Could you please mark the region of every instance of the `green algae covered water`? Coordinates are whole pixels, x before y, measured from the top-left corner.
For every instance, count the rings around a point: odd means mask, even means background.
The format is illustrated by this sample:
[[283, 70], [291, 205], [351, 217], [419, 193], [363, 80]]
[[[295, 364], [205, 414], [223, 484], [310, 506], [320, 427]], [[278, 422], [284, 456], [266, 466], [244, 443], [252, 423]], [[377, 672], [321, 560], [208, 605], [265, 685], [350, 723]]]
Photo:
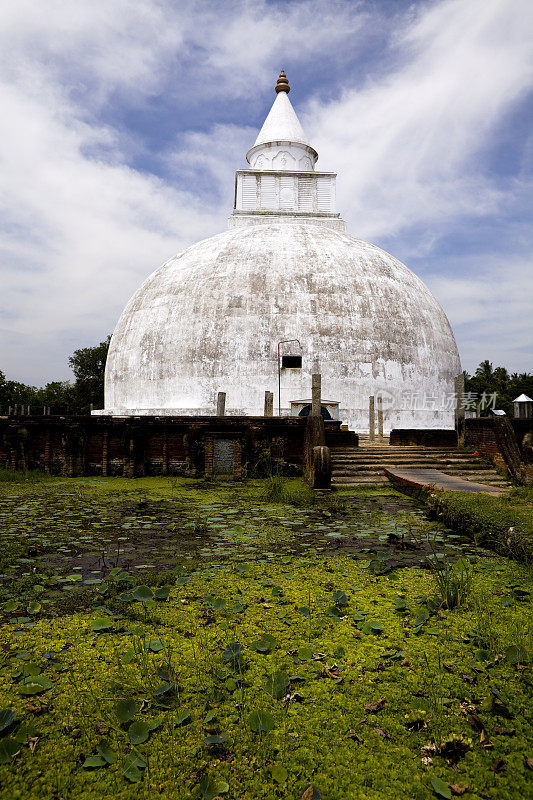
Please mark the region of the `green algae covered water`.
[[264, 500], [264, 484], [205, 484], [189, 480], [124, 480], [72, 479], [32, 485], [3, 485], [0, 491], [1, 556], [0, 797], [84, 798], [154, 796], [173, 798], [322, 798], [326, 800], [447, 797], [463, 793], [470, 798], [527, 797], [530, 773], [530, 659], [531, 653], [530, 574], [524, 567], [473, 546], [458, 534], [427, 520], [421, 508], [394, 492], [346, 492], [318, 500], [294, 483], [293, 503], [277, 504]]

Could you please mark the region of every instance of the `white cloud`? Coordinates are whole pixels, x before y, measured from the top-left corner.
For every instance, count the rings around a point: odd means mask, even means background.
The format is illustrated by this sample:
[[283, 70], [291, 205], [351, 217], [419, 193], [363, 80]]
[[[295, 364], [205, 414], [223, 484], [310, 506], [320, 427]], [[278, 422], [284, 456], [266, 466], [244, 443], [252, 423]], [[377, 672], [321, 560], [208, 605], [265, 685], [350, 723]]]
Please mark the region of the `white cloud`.
[[[215, 3], [204, 0], [48, 0], [20, 0], [5, 7], [0, 20], [0, 99], [3, 115], [0, 148], [0, 199], [4, 229], [0, 253], [1, 368], [12, 377], [37, 383], [68, 375], [67, 356], [76, 347], [88, 345], [110, 333], [125, 302], [148, 272], [185, 245], [223, 229], [232, 204], [233, 170], [240, 165], [256, 134], [250, 127], [217, 122], [209, 105], [244, 98], [253, 105], [285, 61], [312, 69], [322, 59], [334, 65], [346, 63], [365, 47], [364, 30], [393, 27], [374, 6], [361, 3], [305, 0], [275, 4], [260, 0]], [[408, 10], [381, 73], [357, 92], [347, 85], [338, 101], [310, 103], [305, 110], [306, 128], [321, 156], [320, 166], [339, 170], [339, 205], [354, 234], [381, 238], [426, 224], [425, 249], [455, 219], [495, 212], [505, 198], [502, 189], [471, 161], [510, 106], [523, 95], [532, 73], [526, 38], [533, 16], [529, 0], [446, 0]], [[193, 103], [205, 106], [204, 129], [183, 132], [172, 150], [147, 155], [168, 165], [172, 181], [129, 166], [131, 154], [145, 152], [141, 134], [101, 122], [114, 107], [150, 114], [149, 99], [163, 92], [169, 93], [169, 115], [185, 116]], [[455, 284], [436, 284], [446, 303]], [[512, 296], [518, 313], [523, 314], [520, 296]], [[472, 297], [475, 282], [461, 287]], [[341, 65], [332, 80], [346, 76]]]
[[472, 373], [481, 361], [487, 359], [497, 365], [506, 366], [512, 371], [531, 371], [531, 354], [533, 350], [533, 266], [531, 259], [523, 259], [515, 261], [495, 260], [488, 264], [481, 262], [478, 257], [463, 260], [464, 277], [448, 277], [441, 275], [432, 275], [426, 278], [426, 283], [446, 310], [458, 343], [463, 367]]
[[[2, 178], [0, 189], [3, 222], [1, 315], [10, 333], [3, 355], [3, 371], [28, 380], [42, 381], [50, 376], [51, 365], [58, 375], [66, 375], [66, 356], [64, 340], [70, 330], [79, 332], [78, 346], [104, 336], [113, 326], [129, 295], [153, 268], [194, 239], [204, 238], [223, 223], [221, 217], [200, 202], [192, 192], [176, 190], [153, 175], [138, 172], [121, 163], [105, 163], [84, 156], [85, 148], [112, 139], [114, 132], [80, 123], [56, 102], [42, 103], [0, 86], [0, 102], [5, 112], [0, 167]], [[38, 348], [40, 368], [30, 364], [27, 353]]]
[[[368, 19], [363, 2], [325, 2], [321, 0], [305, 0], [298, 2], [283, 2], [278, 5], [258, 0], [254, 2], [234, 2], [228, 14], [228, 3], [217, 4], [213, 7], [203, 6], [195, 31], [191, 33], [191, 38], [205, 50], [207, 65], [217, 73], [230, 76], [230, 81], [223, 82], [222, 91], [229, 96], [233, 94], [249, 95], [251, 88], [263, 88], [272, 82], [272, 71], [285, 67], [287, 57], [293, 63], [319, 59], [325, 54], [330, 60], [340, 57], [339, 48], [344, 52], [347, 46], [353, 49], [358, 46], [356, 37]], [[214, 16], [219, 18], [220, 24], [213, 24]]]
[[86, 103], [92, 108], [118, 90], [134, 92], [139, 95], [156, 89], [169, 60], [183, 46], [185, 25], [176, 9], [153, 0], [50, 0], [44, 3], [34, 0], [19, 0], [5, 5], [0, 16], [0, 37], [3, 42], [0, 59], [3, 74], [21, 88], [30, 91], [33, 82], [53, 82], [74, 95], [83, 95]]
[[504, 196], [473, 158], [485, 146], [494, 127], [533, 84], [533, 6], [529, 0], [448, 0], [422, 7], [414, 22], [411, 18], [396, 37], [397, 68], [377, 82], [370, 79], [361, 91], [347, 89], [337, 102], [323, 103], [316, 99], [306, 110], [306, 129], [320, 154], [320, 166], [339, 170], [338, 202], [353, 231], [367, 238], [387, 236], [425, 222], [439, 227], [454, 219], [494, 213]]
[[[3, 113], [0, 153], [0, 200], [4, 233], [1, 249], [2, 290], [0, 295], [2, 367], [11, 377], [40, 383], [53, 377], [68, 377], [67, 356], [74, 347], [97, 341], [112, 329], [125, 302], [146, 275], [174, 253], [194, 241], [223, 229], [232, 203], [232, 179], [237, 144], [244, 141], [243, 132], [231, 126], [214, 126], [213, 135], [219, 139], [218, 158], [206, 151], [202, 134], [192, 131], [182, 136], [178, 153], [168, 154], [169, 166], [181, 167], [181, 188], [127, 165], [128, 153], [144, 148], [135, 136], [99, 122], [99, 110], [121, 102], [141, 109], [146, 98], [166, 88], [184, 101], [222, 97], [247, 95], [273, 76], [265, 65], [290, 49], [294, 59], [316, 55], [355, 32], [358, 23], [357, 4], [329, 6], [322, 1], [285, 3], [280, 9], [265, 2], [160, 2], [156, 0], [51, 0], [47, 3], [19, 0], [5, 8], [0, 19], [0, 101]], [[211, 196], [201, 181], [186, 178], [201, 169], [216, 173], [219, 190], [227, 180], [221, 203], [211, 179]], [[316, 29], [317, 12], [321, 14], [324, 27]], [[221, 158], [231, 152], [234, 164]]]

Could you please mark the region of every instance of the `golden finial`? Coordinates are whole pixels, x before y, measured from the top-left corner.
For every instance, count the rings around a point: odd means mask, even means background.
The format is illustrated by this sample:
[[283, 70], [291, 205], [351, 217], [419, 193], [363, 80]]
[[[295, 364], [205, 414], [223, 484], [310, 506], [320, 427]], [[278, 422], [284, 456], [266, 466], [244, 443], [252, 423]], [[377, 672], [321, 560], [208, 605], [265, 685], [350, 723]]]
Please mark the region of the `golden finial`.
[[276, 93], [283, 91], [289, 94], [290, 88], [289, 83], [284, 70], [282, 70], [277, 81], [275, 88]]

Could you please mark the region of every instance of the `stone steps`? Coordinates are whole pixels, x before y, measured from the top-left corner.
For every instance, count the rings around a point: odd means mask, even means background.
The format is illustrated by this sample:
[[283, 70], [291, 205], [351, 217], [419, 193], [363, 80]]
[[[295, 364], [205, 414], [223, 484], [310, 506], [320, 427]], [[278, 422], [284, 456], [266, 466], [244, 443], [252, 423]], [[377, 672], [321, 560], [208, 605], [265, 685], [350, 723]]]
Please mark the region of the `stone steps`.
[[336, 455], [334, 457], [335, 463], [341, 464], [376, 463], [380, 463], [386, 460], [390, 463], [398, 465], [403, 463], [410, 464], [418, 461], [422, 466], [424, 463], [459, 464], [480, 464], [480, 460], [472, 456], [463, 458], [456, 456], [446, 456], [442, 455], [430, 456], [423, 454], [419, 454], [395, 456], [391, 456], [387, 453], [382, 455], [363, 455], [353, 456], [348, 454]]
[[331, 448], [332, 468], [332, 483], [339, 486], [369, 484], [388, 484], [389, 482], [384, 472], [385, 467], [391, 468], [434, 469], [463, 479], [498, 487], [505, 487], [509, 485], [496, 470], [469, 452], [448, 447], [437, 448], [418, 446], [390, 446], [384, 443], [368, 445], [360, 440], [360, 447], [341, 447]]

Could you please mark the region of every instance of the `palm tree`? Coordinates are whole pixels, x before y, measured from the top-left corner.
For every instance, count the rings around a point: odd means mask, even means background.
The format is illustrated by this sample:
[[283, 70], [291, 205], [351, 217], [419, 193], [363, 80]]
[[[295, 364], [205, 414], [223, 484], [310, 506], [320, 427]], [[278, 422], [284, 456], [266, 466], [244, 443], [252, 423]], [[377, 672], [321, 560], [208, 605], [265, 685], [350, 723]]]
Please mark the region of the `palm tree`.
[[475, 375], [478, 377], [483, 378], [487, 380], [491, 379], [493, 375], [492, 363], [487, 360], [481, 362], [476, 370]]

